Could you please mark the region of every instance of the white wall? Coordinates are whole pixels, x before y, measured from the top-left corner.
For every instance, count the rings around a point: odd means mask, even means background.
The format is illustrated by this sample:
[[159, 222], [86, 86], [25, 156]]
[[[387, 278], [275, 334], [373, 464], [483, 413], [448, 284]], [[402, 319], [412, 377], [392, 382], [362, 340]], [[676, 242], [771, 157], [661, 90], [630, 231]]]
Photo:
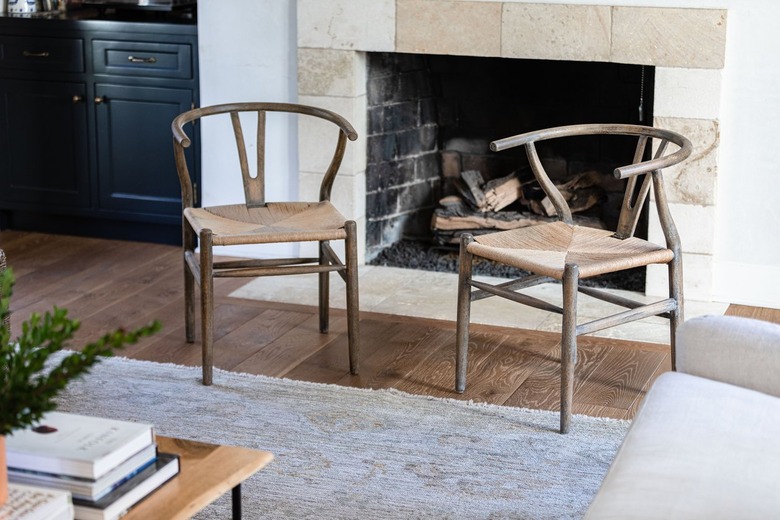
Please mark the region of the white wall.
[[714, 289], [716, 297], [728, 302], [780, 308], [780, 183], [780, 156], [778, 152], [780, 129], [780, 34], [776, 22], [780, 17], [780, 3], [773, 0], [731, 0], [729, 7], [727, 50], [722, 99], [723, 128], [721, 152], [723, 168], [719, 175], [719, 186]]
[[[199, 61], [200, 65], [200, 107], [221, 103], [259, 101], [288, 102], [297, 99], [296, 59], [295, 0], [198, 0]], [[229, 121], [205, 120], [201, 129], [202, 151], [202, 205], [216, 205], [242, 202], [244, 196], [234, 139]], [[267, 200], [293, 200], [297, 194], [296, 126], [292, 120], [268, 117], [269, 130], [266, 144]], [[215, 253], [242, 256], [286, 256], [297, 253], [297, 245], [274, 246], [235, 247], [219, 249]], [[253, 156], [254, 144], [248, 141], [248, 153]], [[271, 124], [275, 123], [277, 131], [271, 131]]]
[[[780, 31], [776, 28], [780, 15], [780, 3], [776, 0], [641, 0], [544, 0], [543, 3], [728, 9], [726, 63], [723, 73], [721, 113], [721, 136], [714, 290], [717, 300], [780, 308], [780, 156], [777, 151], [780, 140]], [[202, 104], [233, 98], [257, 98], [294, 99], [295, 35], [295, 0], [199, 0]], [[207, 159], [204, 154], [204, 202], [220, 200], [230, 191], [213, 178], [223, 159]], [[288, 140], [285, 149], [289, 151], [283, 162], [290, 167], [295, 160], [294, 140]], [[292, 195], [295, 175], [291, 175], [285, 186]], [[211, 135], [205, 135], [203, 143], [211, 146]], [[224, 7], [227, 3], [232, 9], [228, 12]]]

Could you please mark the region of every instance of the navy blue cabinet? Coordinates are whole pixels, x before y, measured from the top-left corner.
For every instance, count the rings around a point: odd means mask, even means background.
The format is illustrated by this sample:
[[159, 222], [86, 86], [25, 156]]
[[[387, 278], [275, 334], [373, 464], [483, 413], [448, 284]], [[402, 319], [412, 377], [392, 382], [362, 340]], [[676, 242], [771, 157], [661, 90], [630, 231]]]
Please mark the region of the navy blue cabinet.
[[[79, 21], [0, 18], [0, 227], [175, 243], [180, 241], [181, 209], [180, 189], [174, 162], [170, 125], [175, 116], [198, 105], [197, 35], [195, 25], [84, 20]], [[193, 182], [199, 187], [198, 135], [196, 131], [191, 153]]]
[[95, 93], [100, 102], [96, 105], [98, 190], [100, 208], [107, 210], [131, 211], [142, 213], [180, 216], [181, 210], [180, 185], [176, 173], [171, 141], [170, 123], [180, 113], [190, 109], [192, 105], [192, 92], [188, 90], [153, 87], [101, 84], [95, 84]]
[[88, 134], [88, 119], [85, 83], [75, 83], [11, 80], [0, 80], [0, 179], [0, 200], [53, 208], [80, 208], [89, 206], [90, 194]]

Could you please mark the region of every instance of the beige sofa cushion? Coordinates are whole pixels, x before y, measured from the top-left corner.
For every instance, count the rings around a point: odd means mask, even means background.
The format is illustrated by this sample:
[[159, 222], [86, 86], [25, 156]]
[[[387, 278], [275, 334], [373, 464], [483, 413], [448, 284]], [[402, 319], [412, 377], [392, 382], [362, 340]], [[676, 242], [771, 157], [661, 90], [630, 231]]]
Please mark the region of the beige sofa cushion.
[[677, 339], [677, 371], [736, 385], [780, 397], [780, 325], [763, 321], [733, 316], [705, 316], [695, 318], [685, 322], [678, 330]]
[[587, 519], [757, 519], [780, 518], [780, 399], [754, 391], [682, 373], [664, 373], [652, 386], [587, 514]]

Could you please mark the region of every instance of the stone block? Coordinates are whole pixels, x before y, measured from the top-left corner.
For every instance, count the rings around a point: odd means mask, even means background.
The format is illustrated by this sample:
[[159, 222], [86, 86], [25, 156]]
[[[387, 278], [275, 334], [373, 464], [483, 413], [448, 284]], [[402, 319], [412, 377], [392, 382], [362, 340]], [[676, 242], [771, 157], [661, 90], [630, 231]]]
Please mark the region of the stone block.
[[[714, 249], [716, 206], [704, 206], [685, 204], [670, 204], [670, 210], [679, 233], [684, 253], [691, 253], [713, 255]], [[665, 245], [665, 241], [658, 217], [655, 203], [649, 201], [648, 237], [650, 241], [660, 245]]]
[[325, 96], [341, 96], [352, 97], [366, 94], [366, 76], [367, 70], [365, 53], [341, 50], [298, 48], [298, 92], [302, 95]]
[[609, 6], [578, 5], [524, 4], [504, 3], [501, 27], [501, 57], [564, 60], [609, 61], [610, 45], [611, 12]]
[[[358, 265], [364, 265], [366, 256], [366, 223], [365, 218], [359, 218], [355, 219], [357, 226], [357, 233]], [[304, 257], [317, 257], [319, 253], [318, 242], [304, 242], [299, 245], [299, 254]], [[334, 251], [341, 259], [345, 258], [345, 248], [344, 241], [340, 240], [331, 242], [330, 244]]]
[[500, 56], [500, 36], [501, 4], [497, 2], [485, 2], [450, 0], [397, 0], [396, 43], [396, 51], [406, 53], [447, 54], [470, 56]]
[[366, 1], [344, 0], [297, 0], [297, 21], [298, 47], [333, 49], [343, 49], [380, 52], [393, 52], [395, 47], [395, 0], [376, 0]]
[[611, 62], [645, 64], [667, 67], [700, 68], [719, 69], [724, 67], [727, 11], [719, 9], [693, 9], [638, 7], [612, 7], [612, 45]]
[[[712, 300], [713, 270], [713, 257], [709, 255], [689, 254], [683, 253], [683, 288], [685, 300], [706, 302]], [[668, 297], [668, 269], [666, 265], [650, 265], [647, 270], [646, 285], [646, 294], [650, 296], [663, 297]]]
[[705, 206], [714, 205], [716, 201], [717, 164], [720, 133], [718, 121], [714, 120], [686, 119], [682, 118], [661, 117], [655, 118], [654, 126], [674, 131], [686, 137], [692, 142], [694, 149], [690, 157], [681, 164], [664, 170], [664, 183], [669, 202]]
[[[365, 171], [367, 154], [366, 147], [366, 117], [367, 109], [365, 96], [358, 96], [353, 98], [321, 96], [302, 96], [298, 97], [300, 103], [330, 110], [347, 119], [354, 127], [358, 135], [357, 141], [348, 141], [339, 175], [355, 175]], [[304, 117], [299, 120], [298, 132], [299, 142], [299, 167], [302, 172], [325, 172], [330, 164], [335, 148], [337, 136], [334, 125], [329, 122], [310, 117]]]
[[655, 117], [671, 117], [697, 119], [719, 119], [722, 78], [722, 69], [697, 69], [662, 67], [656, 67], [655, 74], [655, 91], [653, 112]]
[[[331, 200], [335, 207], [347, 218], [356, 219], [361, 217], [365, 214], [366, 206], [365, 173], [357, 176], [343, 177], [337, 176], [331, 192]], [[323, 174], [300, 172], [299, 177], [299, 194], [300, 200], [315, 201], [319, 200], [319, 191]]]

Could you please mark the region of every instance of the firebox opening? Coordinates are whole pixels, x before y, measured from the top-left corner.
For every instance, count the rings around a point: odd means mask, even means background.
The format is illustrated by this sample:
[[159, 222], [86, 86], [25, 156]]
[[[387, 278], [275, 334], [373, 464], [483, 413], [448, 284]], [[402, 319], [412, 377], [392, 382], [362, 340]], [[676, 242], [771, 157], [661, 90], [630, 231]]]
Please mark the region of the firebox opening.
[[[367, 221], [366, 258], [369, 264], [455, 272], [457, 265], [457, 241], [462, 232], [477, 234], [495, 231], [495, 220], [524, 218], [547, 220], [555, 218], [529, 168], [523, 148], [496, 153], [487, 148], [492, 140], [540, 129], [571, 124], [605, 122], [652, 124], [654, 68], [648, 66], [602, 63], [386, 53], [368, 53]], [[584, 225], [614, 227], [622, 199], [623, 182], [612, 177], [614, 167], [630, 162], [634, 152], [635, 138], [566, 138], [539, 144], [538, 150], [554, 182], [576, 201], [575, 219]], [[596, 285], [644, 291], [644, 269], [595, 280]], [[475, 273], [509, 277], [522, 275], [519, 271], [486, 263], [475, 267]], [[646, 215], [638, 225], [637, 236], [647, 237]]]

